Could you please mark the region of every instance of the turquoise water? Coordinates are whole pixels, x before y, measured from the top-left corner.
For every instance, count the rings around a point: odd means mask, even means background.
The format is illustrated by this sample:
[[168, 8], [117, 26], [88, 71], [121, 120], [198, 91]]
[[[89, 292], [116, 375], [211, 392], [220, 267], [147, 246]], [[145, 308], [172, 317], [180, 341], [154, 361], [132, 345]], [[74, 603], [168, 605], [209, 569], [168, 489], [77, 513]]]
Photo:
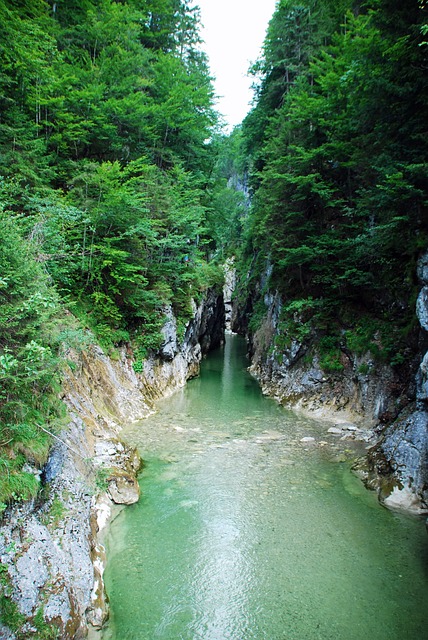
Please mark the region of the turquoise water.
[[[351, 459], [359, 453], [326, 432], [329, 425], [303, 418], [278, 406], [274, 401], [262, 396], [256, 382], [246, 372], [245, 343], [237, 337], [229, 337], [225, 347], [205, 359], [200, 376], [160, 405], [157, 414], [125, 430], [124, 437], [139, 448], [146, 463], [141, 478], [142, 497], [139, 503], [123, 510], [111, 525], [107, 543], [109, 560], [105, 576], [111, 609], [111, 618], [102, 636], [104, 640], [420, 640], [428, 637], [428, 539], [423, 522], [385, 510], [350, 471]], [[315, 445], [299, 442], [305, 436], [315, 437]]]

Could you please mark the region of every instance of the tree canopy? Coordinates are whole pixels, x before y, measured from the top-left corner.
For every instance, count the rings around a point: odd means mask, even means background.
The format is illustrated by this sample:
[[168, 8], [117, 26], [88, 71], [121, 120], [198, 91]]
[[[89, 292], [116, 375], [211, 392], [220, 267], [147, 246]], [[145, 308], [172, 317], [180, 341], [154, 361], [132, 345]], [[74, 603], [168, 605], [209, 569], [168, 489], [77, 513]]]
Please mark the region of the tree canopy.
[[378, 330], [390, 335], [390, 354], [405, 348], [402, 341], [414, 318], [415, 264], [418, 256], [428, 243], [427, 198], [427, 88], [426, 3], [416, 0], [405, 3], [388, 0], [351, 1], [280, 0], [269, 26], [261, 59], [254, 66], [255, 98], [252, 110], [243, 122], [242, 133], [249, 163], [252, 205], [242, 248], [241, 268], [245, 279], [250, 260], [257, 276], [271, 264], [270, 288], [277, 288], [284, 298], [285, 327], [297, 317], [293, 301], [300, 301], [306, 312], [298, 319], [324, 333], [334, 333], [337, 345], [345, 345], [344, 335], [357, 331], [359, 322], [371, 327], [371, 345]]
[[61, 372], [61, 345], [70, 343], [77, 349], [87, 344], [88, 328], [108, 351], [125, 342], [132, 344], [137, 362], [159, 348], [166, 311], [171, 305], [182, 328], [192, 313], [191, 302], [209, 286], [221, 282], [220, 270], [208, 260], [217, 248], [209, 218], [213, 209], [213, 172], [217, 151], [211, 141], [218, 134], [212, 81], [199, 34], [199, 10], [186, 0], [0, 0], [2, 31], [0, 42], [0, 202], [2, 220], [0, 244], [0, 376], [3, 384], [0, 399], [0, 462], [8, 471], [0, 485], [0, 513], [10, 499], [27, 498], [35, 489], [34, 475], [21, 472], [26, 457], [37, 466], [44, 462], [49, 442], [41, 427], [54, 431], [61, 422], [61, 411], [54, 392]]

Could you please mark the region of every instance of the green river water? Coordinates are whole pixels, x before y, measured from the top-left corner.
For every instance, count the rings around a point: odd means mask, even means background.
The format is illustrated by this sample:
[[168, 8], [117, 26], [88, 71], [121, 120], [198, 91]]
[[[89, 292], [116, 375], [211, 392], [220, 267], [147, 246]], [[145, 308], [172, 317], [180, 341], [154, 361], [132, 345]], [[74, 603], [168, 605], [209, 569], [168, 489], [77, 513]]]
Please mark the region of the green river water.
[[[203, 361], [201, 376], [160, 404], [156, 415], [124, 429], [123, 438], [138, 447], [146, 465], [141, 476], [142, 496], [139, 503], [123, 510], [111, 524], [107, 541], [108, 563], [105, 575], [111, 610], [110, 620], [102, 636], [104, 640], [421, 640], [428, 638], [428, 540], [423, 521], [387, 511], [350, 471], [350, 459], [359, 452], [342, 451], [349, 446], [326, 432], [329, 425], [301, 417], [278, 406], [276, 402], [263, 396], [246, 369], [245, 342], [237, 337], [228, 337], [226, 345]], [[312, 435], [317, 444], [304, 444], [300, 439]]]

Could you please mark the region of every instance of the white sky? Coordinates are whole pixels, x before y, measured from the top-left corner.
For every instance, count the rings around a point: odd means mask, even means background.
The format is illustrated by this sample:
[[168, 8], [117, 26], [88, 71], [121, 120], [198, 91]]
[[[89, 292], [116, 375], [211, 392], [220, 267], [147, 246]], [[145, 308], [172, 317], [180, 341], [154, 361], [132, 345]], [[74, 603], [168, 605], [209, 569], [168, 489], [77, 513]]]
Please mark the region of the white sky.
[[251, 84], [253, 79], [247, 76], [248, 68], [259, 57], [269, 21], [275, 10], [276, 0], [194, 0], [194, 4], [201, 8], [201, 20], [203, 27], [201, 34], [204, 41], [203, 49], [208, 54], [211, 74], [215, 77], [214, 89], [218, 98], [217, 110], [223, 115], [229, 131], [243, 120], [250, 108], [249, 104], [252, 98]]

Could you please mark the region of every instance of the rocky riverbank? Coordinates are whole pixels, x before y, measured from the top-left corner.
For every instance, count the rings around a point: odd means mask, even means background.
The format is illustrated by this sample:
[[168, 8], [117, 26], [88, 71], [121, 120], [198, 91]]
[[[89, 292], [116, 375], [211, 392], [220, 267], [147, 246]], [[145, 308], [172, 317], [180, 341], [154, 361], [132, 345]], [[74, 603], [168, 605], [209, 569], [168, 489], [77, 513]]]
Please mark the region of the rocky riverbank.
[[64, 373], [62, 396], [70, 414], [68, 424], [54, 440], [48, 462], [42, 472], [33, 470], [40, 478], [41, 486], [40, 497], [31, 503], [10, 507], [6, 513], [0, 530], [1, 592], [3, 612], [9, 611], [0, 624], [0, 638], [7, 640], [26, 638], [77, 640], [87, 637], [89, 628], [100, 628], [108, 614], [103, 579], [105, 556], [99, 537], [109, 518], [115, 505], [133, 504], [140, 497], [137, 476], [141, 463], [138, 452], [120, 441], [121, 424], [138, 420], [152, 412], [156, 400], [171, 393], [186, 382], [188, 378], [197, 375], [202, 354], [221, 342], [224, 328], [224, 308], [221, 296], [210, 290], [201, 304], [194, 306], [194, 318], [187, 326], [184, 339], [179, 342], [175, 319], [166, 309], [167, 321], [163, 330], [164, 342], [158, 355], [144, 361], [141, 372], [135, 373], [133, 353], [124, 347], [116, 359], [109, 358], [96, 344], [84, 351], [67, 354], [68, 365]]
[[420, 290], [416, 306], [416, 312], [420, 325], [420, 363], [416, 373], [411, 401], [399, 415], [381, 431], [379, 442], [370, 454], [371, 469], [370, 480], [378, 491], [385, 504], [393, 508], [419, 509], [427, 510], [428, 506], [428, 251], [419, 259], [417, 273], [420, 285]]
[[[416, 309], [420, 324], [419, 349], [419, 367], [412, 362], [407, 369], [418, 374], [404, 375], [400, 369], [374, 359], [370, 352], [358, 355], [347, 350], [341, 352], [338, 370], [328, 372], [321, 365], [315, 335], [310, 342], [291, 339], [287, 347], [278, 347], [275, 338], [279, 335], [282, 300], [277, 292], [265, 292], [263, 299], [266, 312], [257, 330], [253, 333], [248, 330], [248, 315], [254, 301], [247, 301], [245, 310], [234, 309], [231, 315], [235, 318], [234, 330], [247, 334], [251, 361], [250, 371], [259, 382], [265, 394], [273, 397], [283, 405], [317, 418], [330, 421], [340, 429], [342, 424], [351, 423], [367, 434], [367, 440], [373, 445], [369, 452], [365, 470], [360, 472], [369, 486], [378, 491], [379, 497], [386, 506], [413, 512], [427, 512], [428, 501], [428, 254], [424, 254], [418, 263], [418, 275], [421, 286]], [[259, 291], [266, 291], [267, 273], [264, 282], [259, 283]]]
[[288, 349], [280, 349], [274, 346], [274, 339], [277, 334], [282, 303], [279, 294], [266, 296], [267, 313], [260, 327], [252, 337], [251, 344], [251, 373], [256, 377], [265, 393], [275, 398], [282, 404], [316, 417], [328, 419], [333, 413], [335, 421], [354, 422], [371, 428], [388, 415], [395, 415], [397, 411], [397, 397], [401, 398], [405, 391], [405, 385], [394, 373], [390, 367], [377, 363], [375, 366], [370, 354], [359, 356], [343, 353], [341, 360], [342, 369], [338, 372], [327, 372], [321, 368], [317, 351], [310, 352], [307, 344], [293, 339]]

